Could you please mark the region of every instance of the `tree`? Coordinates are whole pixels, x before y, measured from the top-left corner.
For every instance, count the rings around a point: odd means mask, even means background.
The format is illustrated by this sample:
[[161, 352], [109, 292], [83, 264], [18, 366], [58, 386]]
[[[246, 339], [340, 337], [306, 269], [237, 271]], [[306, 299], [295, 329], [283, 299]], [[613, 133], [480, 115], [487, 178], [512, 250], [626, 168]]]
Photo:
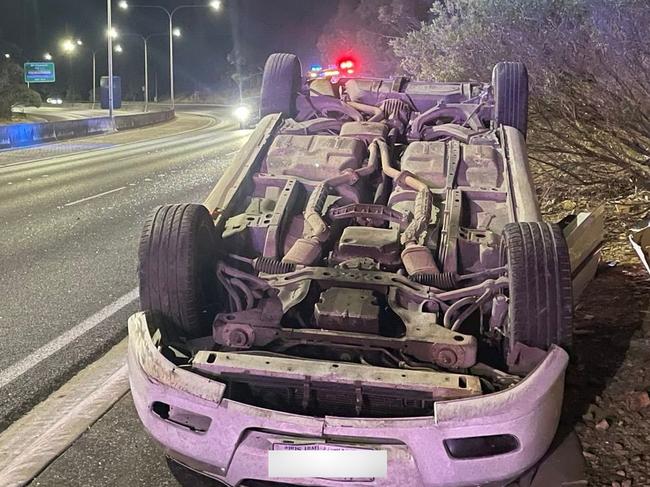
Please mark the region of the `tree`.
[[37, 107], [41, 105], [41, 98], [38, 93], [28, 88], [24, 83], [22, 78], [23, 74], [22, 68], [13, 62], [6, 60], [0, 60], [0, 118], [8, 119], [11, 118], [11, 108], [16, 104], [20, 104]]
[[531, 157], [552, 170], [582, 184], [609, 183], [650, 185], [650, 52], [647, 42], [647, 27], [650, 23], [650, 4], [644, 0], [440, 0], [431, 7], [432, 19], [391, 43], [405, 71], [426, 79], [489, 79], [491, 67], [501, 60], [523, 61], [528, 66], [531, 82], [530, 133], [529, 142]]
[[353, 55], [359, 59], [361, 69], [364, 74], [380, 76], [394, 74], [399, 65], [399, 60], [389, 46], [390, 40], [418, 27], [420, 21], [426, 18], [430, 0], [347, 0], [339, 2], [336, 14], [324, 27], [318, 42], [318, 48], [322, 55], [325, 63], [334, 63], [338, 58], [348, 55]]

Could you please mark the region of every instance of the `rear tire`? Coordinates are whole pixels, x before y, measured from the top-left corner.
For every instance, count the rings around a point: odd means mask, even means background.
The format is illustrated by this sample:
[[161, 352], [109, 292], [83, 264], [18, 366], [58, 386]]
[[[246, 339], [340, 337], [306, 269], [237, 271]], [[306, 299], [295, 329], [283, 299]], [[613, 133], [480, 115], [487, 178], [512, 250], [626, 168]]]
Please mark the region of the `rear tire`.
[[296, 102], [298, 91], [300, 90], [302, 81], [302, 69], [300, 61], [296, 55], [284, 53], [274, 53], [269, 56], [265, 65], [262, 82], [260, 105], [260, 115], [263, 117], [269, 114], [281, 113], [287, 117], [294, 117], [296, 114]]
[[526, 137], [527, 133], [528, 109], [528, 75], [526, 67], [522, 62], [500, 62], [494, 66], [492, 74], [492, 83], [494, 92], [495, 104], [495, 122], [496, 126], [511, 126], [517, 129]]
[[145, 223], [139, 247], [139, 264], [138, 268], [141, 308], [148, 313], [157, 324], [178, 336], [193, 338], [209, 335], [214, 317], [217, 311], [218, 289], [215, 270], [216, 258], [216, 234], [211, 216], [204, 206], [193, 204], [159, 206]]
[[502, 236], [501, 247], [501, 264], [506, 265], [509, 278], [509, 297], [510, 303], [505, 333], [508, 344], [506, 348], [506, 355], [516, 342], [546, 350], [554, 343], [568, 349], [572, 340], [572, 286], [570, 260], [566, 242], [559, 227], [545, 222], [532, 222], [528, 223], [511, 223], [505, 226]]

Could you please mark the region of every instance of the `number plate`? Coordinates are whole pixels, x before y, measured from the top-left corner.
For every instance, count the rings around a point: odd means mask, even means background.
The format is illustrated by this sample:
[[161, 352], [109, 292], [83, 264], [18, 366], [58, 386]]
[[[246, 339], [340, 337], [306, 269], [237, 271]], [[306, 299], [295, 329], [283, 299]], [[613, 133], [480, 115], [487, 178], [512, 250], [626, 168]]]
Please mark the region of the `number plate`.
[[349, 481], [360, 482], [371, 482], [376, 478], [385, 478], [387, 474], [387, 451], [368, 448], [344, 445], [331, 444], [323, 442], [280, 442], [274, 443], [269, 453], [269, 476], [281, 478], [320, 478], [345, 482]]

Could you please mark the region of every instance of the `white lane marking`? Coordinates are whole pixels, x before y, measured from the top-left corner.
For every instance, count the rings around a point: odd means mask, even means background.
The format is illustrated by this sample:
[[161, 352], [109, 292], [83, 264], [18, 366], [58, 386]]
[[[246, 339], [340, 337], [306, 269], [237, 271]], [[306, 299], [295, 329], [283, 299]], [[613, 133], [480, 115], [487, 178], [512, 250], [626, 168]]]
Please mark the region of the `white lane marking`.
[[113, 193], [123, 190], [127, 188], [128, 187], [124, 186], [119, 188], [118, 188], [98, 194], [68, 203], [64, 205], [66, 207], [75, 205], [84, 202], [100, 197]]
[[88, 318], [53, 340], [41, 347], [6, 369], [0, 372], [0, 389], [11, 382], [72, 342], [125, 307], [130, 304], [138, 298], [138, 287], [131, 291], [114, 302]]

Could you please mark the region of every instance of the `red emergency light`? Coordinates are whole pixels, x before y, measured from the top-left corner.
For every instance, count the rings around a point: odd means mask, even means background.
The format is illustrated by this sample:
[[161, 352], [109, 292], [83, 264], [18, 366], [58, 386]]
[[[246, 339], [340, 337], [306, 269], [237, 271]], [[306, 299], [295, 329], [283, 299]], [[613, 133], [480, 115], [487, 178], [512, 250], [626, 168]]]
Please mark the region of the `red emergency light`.
[[338, 64], [339, 68], [342, 73], [351, 74], [355, 72], [356, 63], [354, 59], [350, 58], [343, 58], [339, 60]]

